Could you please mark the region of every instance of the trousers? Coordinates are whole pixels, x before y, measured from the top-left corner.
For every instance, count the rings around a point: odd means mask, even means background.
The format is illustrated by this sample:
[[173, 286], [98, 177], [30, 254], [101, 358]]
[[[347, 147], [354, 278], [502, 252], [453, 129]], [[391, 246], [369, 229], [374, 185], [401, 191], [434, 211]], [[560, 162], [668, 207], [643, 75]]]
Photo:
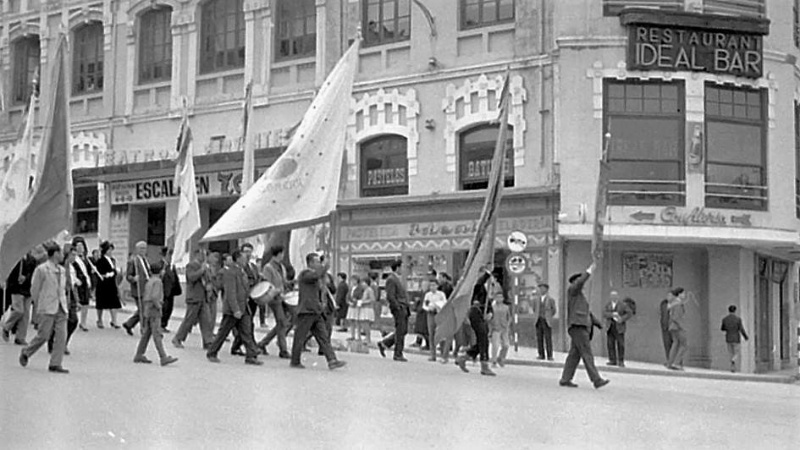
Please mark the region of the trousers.
[[11, 300], [11, 311], [7, 322], [3, 328], [10, 333], [16, 326], [15, 339], [19, 341], [24, 341], [27, 337], [28, 328], [31, 317], [31, 297], [27, 297], [17, 294], [10, 294]]
[[135, 355], [138, 358], [144, 356], [151, 338], [152, 338], [160, 358], [163, 360], [167, 357], [163, 344], [163, 338], [161, 328], [161, 317], [147, 317], [142, 323], [143, 330]]
[[61, 366], [66, 345], [67, 327], [67, 313], [60, 305], [57, 314], [38, 314], [38, 327], [37, 334], [30, 344], [21, 351], [29, 358], [34, 354], [45, 344], [49, 341], [51, 334], [55, 333], [53, 348], [51, 353], [49, 367]]
[[495, 330], [491, 332], [492, 352], [492, 362], [505, 361], [508, 352], [510, 347], [509, 340], [509, 330]]
[[285, 308], [284, 303], [280, 300], [268, 302], [268, 305], [275, 318], [276, 324], [258, 344], [259, 347], [267, 347], [273, 339], [277, 338], [277, 343], [280, 354], [284, 354], [288, 353], [286, 335], [289, 328], [289, 322]]
[[488, 325], [485, 320], [482, 307], [474, 307], [469, 308], [468, 317], [476, 337], [476, 342], [466, 353], [470, 358], [474, 359], [479, 356], [482, 362], [489, 362], [489, 346]]
[[224, 314], [215, 340], [211, 345], [207, 353], [207, 357], [216, 357], [225, 340], [234, 328], [238, 330], [238, 334], [240, 339], [245, 346], [247, 359], [256, 359], [258, 354], [258, 350], [252, 334], [252, 317], [249, 313], [245, 312], [240, 319], [236, 319], [234, 315]]
[[187, 309], [186, 314], [174, 338], [176, 340], [181, 342], [185, 341], [194, 324], [199, 324], [201, 332], [202, 344], [205, 346], [211, 344], [213, 337], [210, 315], [210, 311], [207, 304], [201, 302], [196, 303], [187, 303]]
[[[77, 328], [79, 323], [78, 314], [76, 308], [70, 308], [67, 317], [67, 324], [66, 326], [67, 332], [65, 344], [65, 351], [68, 350], [69, 343], [74, 332]], [[50, 336], [48, 343], [48, 352], [52, 353], [54, 345], [55, 337], [55, 331]]]
[[544, 358], [553, 359], [552, 329], [543, 317], [539, 317], [535, 325], [536, 329], [538, 352], [539, 357], [543, 359]]
[[[258, 304], [254, 301], [252, 299], [248, 299], [247, 306], [247, 311], [246, 315], [250, 318], [250, 331], [251, 337], [253, 337], [254, 323], [254, 316], [257, 312]], [[241, 334], [234, 333], [234, 338], [231, 349], [233, 351], [239, 350], [244, 342], [243, 341]]]
[[670, 330], [672, 338], [672, 345], [667, 363], [668, 367], [677, 364], [683, 367], [685, 354], [688, 348], [688, 341], [686, 331], [678, 329], [680, 330]]
[[589, 335], [589, 331], [585, 326], [573, 325], [567, 330], [571, 338], [571, 345], [563, 370], [561, 377], [561, 382], [566, 382], [571, 381], [574, 376], [578, 363], [582, 360], [585, 368], [590, 379], [593, 383], [597, 383], [601, 378], [595, 365]]
[[607, 341], [608, 359], [610, 363], [624, 363], [625, 347], [625, 337], [624, 333], [619, 333], [615, 324], [611, 324], [607, 332]]
[[664, 346], [665, 354], [665, 360], [669, 360], [670, 351], [672, 346], [672, 336], [669, 330], [662, 330], [662, 341]]
[[408, 318], [410, 314], [409, 306], [403, 305], [397, 308], [393, 308], [391, 312], [393, 316], [395, 324], [395, 331], [386, 336], [381, 342], [385, 347], [390, 348], [394, 345], [394, 357], [402, 357], [405, 343], [405, 337], [408, 331]]
[[336, 360], [336, 356], [331, 346], [328, 336], [328, 329], [325, 317], [321, 314], [297, 314], [291, 356], [291, 365], [297, 365], [301, 364], [301, 357], [304, 345], [310, 333], [316, 340], [319, 346], [320, 351], [329, 363]]
[[168, 328], [168, 324], [174, 309], [174, 296], [165, 296], [162, 308], [162, 315], [160, 319], [160, 323], [161, 327], [165, 329]]

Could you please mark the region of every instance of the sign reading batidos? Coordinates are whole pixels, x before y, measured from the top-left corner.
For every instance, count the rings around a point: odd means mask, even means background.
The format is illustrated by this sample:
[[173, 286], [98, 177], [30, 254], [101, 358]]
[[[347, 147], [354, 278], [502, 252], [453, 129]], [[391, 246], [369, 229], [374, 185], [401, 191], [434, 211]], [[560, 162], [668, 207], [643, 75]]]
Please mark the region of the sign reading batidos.
[[744, 77], [757, 78], [763, 76], [762, 35], [746, 34], [729, 31], [692, 29], [658, 25], [637, 25], [629, 27], [628, 65], [630, 69], [641, 70], [699, 71]]

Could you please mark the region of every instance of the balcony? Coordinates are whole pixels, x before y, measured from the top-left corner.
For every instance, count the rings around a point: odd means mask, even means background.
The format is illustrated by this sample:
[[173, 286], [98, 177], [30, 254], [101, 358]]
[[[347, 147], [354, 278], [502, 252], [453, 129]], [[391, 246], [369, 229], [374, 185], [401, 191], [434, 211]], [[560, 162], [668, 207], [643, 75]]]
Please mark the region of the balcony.
[[744, 16], [760, 18], [766, 18], [766, 0], [703, 0], [703, 11], [706, 13], [740, 16]]
[[660, 9], [679, 10], [683, 10], [684, 0], [603, 0], [603, 12], [605, 16], [616, 16], [626, 7], [639, 7]]
[[609, 181], [608, 199], [610, 205], [684, 206], [686, 202], [685, 199], [686, 194], [685, 181], [663, 180], [618, 180]]

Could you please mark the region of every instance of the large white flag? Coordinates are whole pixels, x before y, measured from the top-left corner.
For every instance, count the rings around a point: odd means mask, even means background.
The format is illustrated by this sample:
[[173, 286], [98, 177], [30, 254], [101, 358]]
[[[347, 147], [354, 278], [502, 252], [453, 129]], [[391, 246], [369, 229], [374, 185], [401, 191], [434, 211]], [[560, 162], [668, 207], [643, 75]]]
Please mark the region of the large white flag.
[[[0, 247], [9, 227], [18, 220], [31, 198], [31, 176], [39, 177], [38, 171], [31, 170], [34, 153], [33, 132], [35, 97], [31, 95], [29, 108], [24, 116], [21, 137], [12, 148], [13, 156], [7, 171], [4, 175], [0, 187], [0, 210], [4, 213], [0, 214]], [[37, 168], [42, 166], [38, 163]]]
[[326, 220], [335, 207], [338, 197], [347, 123], [349, 115], [353, 81], [358, 65], [359, 40], [357, 38], [327, 78], [304, 116], [287, 149], [244, 195], [224, 214], [204, 236], [203, 241], [243, 238], [268, 231], [301, 227]]
[[179, 154], [176, 167], [174, 184], [179, 187], [179, 196], [178, 209], [175, 226], [175, 239], [172, 264], [178, 266], [184, 266], [189, 262], [191, 253], [190, 248], [192, 236], [200, 229], [201, 225], [193, 159], [192, 136], [185, 111], [181, 124], [177, 146]]

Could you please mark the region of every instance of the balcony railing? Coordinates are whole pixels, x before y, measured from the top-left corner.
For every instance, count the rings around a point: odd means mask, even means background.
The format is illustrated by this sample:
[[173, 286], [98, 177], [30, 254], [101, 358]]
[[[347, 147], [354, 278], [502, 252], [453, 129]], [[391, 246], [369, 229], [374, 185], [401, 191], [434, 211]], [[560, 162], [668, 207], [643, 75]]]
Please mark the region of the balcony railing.
[[707, 13], [711, 13], [731, 15], [757, 17], [762, 18], [766, 17], [766, 0], [703, 0], [703, 11]]
[[618, 15], [624, 7], [641, 7], [665, 9], [675, 10], [679, 10], [683, 8], [683, 0], [603, 0], [604, 16], [611, 16]]
[[685, 181], [663, 180], [611, 180], [609, 184], [608, 200], [610, 205], [647, 205], [670, 206], [678, 206], [685, 205]]
[[705, 203], [707, 207], [720, 208], [762, 210], [766, 210], [768, 197], [768, 188], [764, 186], [732, 184], [714, 183], [706, 183], [705, 194]]

